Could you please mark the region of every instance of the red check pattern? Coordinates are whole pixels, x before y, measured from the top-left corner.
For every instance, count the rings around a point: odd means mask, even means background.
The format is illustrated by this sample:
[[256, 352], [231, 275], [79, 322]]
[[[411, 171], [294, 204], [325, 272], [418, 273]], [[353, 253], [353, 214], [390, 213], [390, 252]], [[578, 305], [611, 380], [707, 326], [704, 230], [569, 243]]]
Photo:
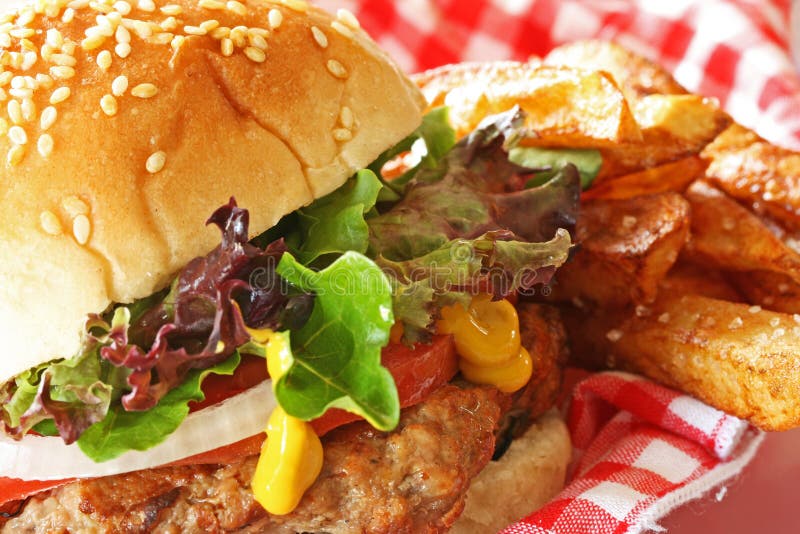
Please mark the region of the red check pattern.
[[[716, 98], [735, 119], [775, 143], [800, 150], [800, 80], [789, 55], [789, 0], [315, 0], [324, 7], [350, 9], [379, 44], [391, 54], [408, 73], [456, 62], [507, 59], [525, 60], [532, 55], [542, 56], [555, 46], [578, 39], [597, 38], [614, 40], [665, 66], [688, 90]], [[571, 480], [565, 489], [543, 509], [504, 530], [507, 534], [530, 533], [574, 534], [607, 532], [634, 533], [657, 527], [657, 520], [679, 505], [703, 495], [741, 471], [754, 454], [764, 436], [744, 422], [709, 407], [692, 398], [629, 374], [603, 372], [580, 383], [574, 393], [568, 421], [575, 448]]]
[[763, 436], [745, 422], [710, 407], [693, 398], [627, 373], [606, 372], [594, 375], [578, 384], [574, 392], [568, 420], [575, 452], [572, 481], [558, 496], [541, 510], [504, 530], [504, 534], [541, 533], [559, 533], [638, 532], [650, 527], [674, 507], [702, 495], [739, 472], [757, 450]]
[[449, 63], [503, 59], [523, 60], [532, 55], [542, 56], [555, 46], [578, 39], [597, 38], [614, 40], [664, 65], [688, 90], [719, 99], [723, 107], [738, 121], [773, 142], [800, 150], [800, 78], [794, 68], [789, 52], [789, 11], [792, 0], [402, 0], [314, 0], [330, 10], [344, 7], [356, 14], [362, 25], [398, 62], [408, 72], [415, 72]]

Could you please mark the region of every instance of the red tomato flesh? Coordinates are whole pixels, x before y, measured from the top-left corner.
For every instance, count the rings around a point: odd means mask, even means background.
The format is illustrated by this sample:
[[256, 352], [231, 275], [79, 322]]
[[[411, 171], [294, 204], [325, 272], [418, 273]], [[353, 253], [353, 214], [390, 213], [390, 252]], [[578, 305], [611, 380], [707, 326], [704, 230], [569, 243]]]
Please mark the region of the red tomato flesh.
[[[397, 385], [401, 406], [407, 407], [422, 401], [432, 392], [449, 381], [459, 371], [452, 336], [436, 336], [430, 344], [417, 344], [412, 348], [395, 342], [382, 350], [382, 363], [392, 374]], [[222, 401], [259, 383], [268, 377], [264, 360], [255, 356], [244, 355], [241, 363], [232, 376], [210, 375], [203, 381], [204, 401], [191, 403], [190, 409], [194, 411]], [[222, 447], [173, 462], [168, 465], [223, 464], [260, 452], [265, 435], [260, 434]], [[75, 479], [48, 481], [29, 481], [0, 477], [0, 505], [25, 498], [36, 493], [68, 483]], [[339, 426], [362, 418], [340, 409], [330, 409], [321, 417], [310, 422], [316, 432], [320, 436]]]

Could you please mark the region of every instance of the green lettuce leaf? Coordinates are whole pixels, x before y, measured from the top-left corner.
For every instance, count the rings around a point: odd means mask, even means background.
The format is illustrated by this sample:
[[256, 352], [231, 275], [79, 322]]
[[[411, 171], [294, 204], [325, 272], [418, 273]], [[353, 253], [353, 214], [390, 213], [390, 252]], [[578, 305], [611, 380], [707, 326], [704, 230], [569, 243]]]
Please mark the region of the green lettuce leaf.
[[[521, 166], [532, 168], [541, 168], [558, 169], [569, 163], [575, 165], [580, 175], [582, 189], [588, 189], [599, 172], [602, 162], [602, 157], [599, 151], [595, 149], [579, 149], [532, 147], [514, 147], [509, 152], [509, 160]], [[539, 185], [546, 182], [549, 175], [546, 170], [542, 177], [536, 176], [534, 181], [530, 181], [525, 185], [529, 187]]]
[[536, 285], [548, 282], [555, 269], [567, 260], [572, 244], [569, 234], [562, 229], [549, 241], [532, 243], [509, 239], [511, 234], [504, 232], [489, 232], [475, 239], [456, 239], [423, 256], [398, 262], [379, 257], [376, 261], [393, 281], [393, 303], [395, 319], [404, 323], [407, 341], [424, 340], [441, 307], [459, 303], [466, 307], [474, 293], [489, 292], [500, 298], [514, 292], [526, 294]]
[[304, 327], [291, 332], [291, 366], [274, 385], [276, 397], [286, 413], [304, 420], [320, 417], [330, 407], [340, 408], [362, 416], [379, 430], [390, 430], [396, 426], [399, 416], [399, 398], [392, 376], [380, 363], [381, 348], [389, 342], [389, 331], [393, 323], [391, 286], [388, 279], [373, 261], [356, 252], [347, 252], [319, 273], [307, 268], [286, 252], [277, 267], [278, 274], [294, 286], [316, 295], [311, 315]]
[[299, 235], [293, 237], [289, 242], [298, 244], [291, 249], [302, 264], [308, 265], [321, 256], [329, 254], [339, 254], [349, 251], [365, 252], [368, 246], [369, 230], [364, 216], [374, 207], [382, 185], [374, 173], [368, 170], [361, 170], [340, 188], [314, 202], [310, 205], [297, 211], [297, 217]]
[[205, 397], [201, 389], [202, 380], [211, 373], [231, 376], [240, 362], [240, 354], [235, 352], [228, 359], [208, 369], [190, 371], [183, 383], [169, 392], [151, 409], [141, 412], [125, 411], [120, 404], [110, 409], [105, 418], [86, 429], [77, 441], [78, 446], [90, 458], [97, 462], [103, 462], [117, 457], [128, 450], [146, 450], [160, 443], [177, 428], [189, 413], [189, 402], [194, 401], [202, 401]]
[[[430, 111], [424, 116], [421, 124], [414, 132], [379, 156], [369, 167], [374, 173], [382, 179], [384, 184], [379, 197], [379, 201], [396, 201], [401, 198], [406, 183], [420, 170], [424, 168], [430, 169], [435, 168], [448, 151], [454, 146], [456, 141], [455, 132], [449, 121], [449, 111], [447, 107], [438, 107]], [[381, 173], [383, 166], [393, 158], [412, 149], [415, 145], [421, 143], [425, 146], [418, 164], [393, 180], [384, 180]]]

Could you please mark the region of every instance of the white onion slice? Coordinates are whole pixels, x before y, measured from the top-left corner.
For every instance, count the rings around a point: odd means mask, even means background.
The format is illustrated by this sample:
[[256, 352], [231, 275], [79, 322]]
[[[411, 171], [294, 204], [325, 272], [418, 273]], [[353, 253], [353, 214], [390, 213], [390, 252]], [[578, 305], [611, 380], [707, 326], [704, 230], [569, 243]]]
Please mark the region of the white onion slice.
[[129, 451], [114, 459], [101, 463], [97, 463], [85, 456], [76, 444], [66, 446], [59, 437], [25, 436], [20, 442], [0, 433], [0, 476], [30, 480], [51, 480], [78, 477], [98, 477], [151, 468], [230, 444], [263, 432], [270, 414], [276, 403], [272, 390], [271, 381], [267, 380], [216, 405], [189, 414], [179, 428], [162, 443], [146, 451]]

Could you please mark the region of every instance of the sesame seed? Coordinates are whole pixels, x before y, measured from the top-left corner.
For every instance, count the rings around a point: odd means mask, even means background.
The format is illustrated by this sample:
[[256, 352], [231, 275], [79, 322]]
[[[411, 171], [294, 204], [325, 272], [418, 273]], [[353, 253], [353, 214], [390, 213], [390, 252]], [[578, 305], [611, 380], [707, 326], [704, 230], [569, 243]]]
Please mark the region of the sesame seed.
[[330, 59], [327, 63], [327, 68], [330, 73], [336, 77], [341, 79], [346, 78], [348, 74], [344, 66], [338, 61], [334, 59]]
[[360, 24], [356, 17], [349, 10], [342, 8], [337, 10], [336, 16], [339, 21], [353, 29], [360, 29]]
[[55, 79], [69, 79], [75, 76], [75, 70], [73, 67], [65, 66], [54, 66], [49, 69], [50, 75]]
[[122, 15], [125, 16], [130, 13], [132, 9], [131, 5], [127, 2], [123, 0], [114, 3], [113, 8]]
[[115, 46], [114, 50], [118, 57], [123, 58], [121, 59], [127, 58], [130, 54], [132, 49], [130, 43], [119, 43]]
[[4, 101], [8, 100], [8, 96], [5, 90], [0, 88], [0, 102], [4, 102]]
[[105, 16], [107, 21], [112, 25], [112, 28], [116, 28], [120, 23], [123, 17], [121, 13], [114, 11], [112, 11]]
[[7, 121], [5, 119], [1, 118], [0, 119], [0, 136], [2, 135], [6, 135], [8, 131], [9, 126]]
[[157, 173], [162, 170], [165, 164], [166, 160], [166, 153], [162, 151], [159, 151], [154, 153], [149, 156], [146, 162], [146, 169], [149, 173], [153, 174]]
[[15, 38], [20, 39], [31, 37], [36, 34], [34, 28], [17, 28], [9, 31], [8, 34]]
[[45, 39], [46, 43], [55, 48], [60, 49], [64, 42], [63, 35], [58, 29], [52, 28], [47, 30]]
[[87, 216], [82, 214], [73, 219], [73, 235], [78, 243], [81, 245], [85, 245], [89, 240], [91, 229], [91, 225]]
[[24, 39], [20, 40], [20, 45], [22, 49], [33, 52], [37, 52], [38, 50], [37, 46], [30, 40], [28, 39]]
[[176, 18], [172, 16], [169, 16], [158, 25], [165, 31], [170, 31], [175, 30], [178, 26], [178, 22]]
[[340, 122], [342, 126], [348, 129], [352, 128], [354, 120], [352, 110], [347, 106], [343, 106], [340, 111]]
[[68, 7], [64, 12], [61, 19], [63, 23], [68, 24], [73, 21], [75, 15], [75, 11], [72, 7]]
[[70, 89], [67, 87], [59, 87], [53, 91], [49, 100], [50, 104], [57, 104], [66, 100], [70, 95]]
[[43, 133], [39, 138], [37, 142], [37, 149], [40, 155], [45, 158], [49, 157], [52, 152], [54, 143], [51, 135], [47, 133]]
[[115, 96], [122, 96], [127, 90], [129, 82], [127, 76], [121, 75], [114, 79], [111, 85], [112, 93]]
[[338, 33], [350, 39], [354, 39], [355, 36], [352, 30], [347, 26], [338, 21], [333, 21], [330, 26]]
[[225, 9], [226, 6], [224, 2], [217, 0], [201, 0], [198, 2], [198, 6], [205, 9], [214, 10], [220, 10]]
[[96, 61], [99, 68], [104, 71], [108, 70], [112, 64], [112, 58], [111, 53], [107, 50], [102, 50], [97, 56]]
[[0, 87], [8, 85], [14, 77], [14, 76], [13, 72], [9, 71], [5, 71], [5, 72], [0, 73]]
[[24, 8], [20, 13], [20, 15], [16, 22], [17, 26], [26, 26], [34, 20], [36, 14], [34, 10], [29, 8]]
[[754, 314], [758, 313], [762, 310], [761, 306], [757, 305], [754, 305], [748, 308], [749, 313]]
[[57, 113], [56, 108], [52, 106], [47, 106], [42, 112], [40, 119], [40, 126], [42, 130], [48, 130], [54, 123], [57, 117]]
[[616, 342], [620, 340], [622, 338], [623, 334], [622, 330], [616, 329], [611, 329], [613, 330], [609, 330], [606, 334], [607, 339], [612, 342]]
[[7, 49], [11, 47], [12, 45], [12, 41], [10, 36], [6, 33], [0, 33], [0, 47], [6, 48]]
[[143, 83], [136, 86], [131, 90], [131, 94], [136, 97], [141, 98], [150, 98], [154, 96], [158, 93], [158, 89], [154, 84], [150, 83]]
[[100, 2], [90, 2], [89, 7], [94, 10], [102, 13], [106, 13], [110, 12], [113, 8], [111, 6], [104, 4]]
[[125, 26], [119, 25], [115, 32], [115, 38], [118, 43], [128, 43], [131, 41], [131, 37], [130, 32]]
[[210, 32], [220, 26], [220, 24], [217, 20], [211, 19], [209, 20], [204, 21], [198, 26], [201, 28], [206, 31], [206, 33]]
[[670, 319], [670, 314], [666, 312], [661, 314], [658, 318], [658, 322], [664, 324], [668, 323]]
[[311, 31], [314, 39], [319, 46], [324, 49], [328, 46], [328, 41], [327, 37], [322, 30], [321, 30], [316, 26], [312, 26]]
[[72, 55], [74, 55], [76, 48], [77, 44], [75, 42], [68, 40], [67, 39], [61, 49], [65, 53]]
[[633, 216], [625, 215], [622, 219], [622, 226], [627, 229], [631, 229], [638, 223], [637, 218]]
[[12, 89], [7, 92], [12, 96], [21, 100], [28, 99], [32, 98], [34, 92], [30, 89]]
[[243, 16], [247, 14], [247, 9], [245, 5], [240, 2], [235, 0], [230, 0], [232, 1], [227, 1], [225, 5], [228, 10], [238, 15]]
[[734, 330], [742, 327], [743, 326], [743, 322], [742, 318], [737, 316], [729, 323], [728, 328], [730, 330]]
[[89, 213], [89, 207], [83, 200], [76, 196], [72, 195], [62, 199], [62, 205], [65, 210], [73, 218], [79, 215]]
[[48, 89], [52, 87], [53, 83], [53, 79], [47, 74], [42, 73], [38, 73], [35, 78], [36, 84], [36, 88], [43, 88]]
[[228, 27], [223, 26], [216, 28], [210, 32], [211, 37], [218, 40], [226, 38], [230, 35], [231, 29]]
[[143, 11], [147, 12], [151, 12], [155, 11], [156, 7], [153, 1], [154, 0], [139, 0], [138, 3], [138, 8]]
[[22, 100], [21, 107], [22, 114], [24, 119], [28, 122], [32, 122], [36, 120], [37, 116], [37, 111], [36, 106], [32, 98], [29, 97]]
[[57, 65], [68, 66], [76, 66], [77, 62], [76, 58], [70, 55], [65, 54], [61, 53], [55, 53], [50, 58], [50, 62], [51, 62]]
[[781, 328], [776, 328], [773, 332], [772, 337], [774, 338], [783, 337], [786, 333], [785, 329]]
[[298, 12], [305, 13], [308, 9], [308, 3], [303, 0], [280, 0], [281, 4], [293, 10]]
[[24, 146], [20, 145], [13, 145], [9, 150], [7, 154], [7, 164], [13, 166], [19, 165], [24, 158], [26, 152]]
[[85, 50], [92, 50], [98, 48], [103, 45], [107, 37], [99, 34], [84, 38], [81, 42], [81, 47]]
[[276, 29], [280, 27], [283, 19], [283, 16], [281, 11], [273, 7], [268, 13], [268, 20], [269, 24], [272, 29]]
[[146, 22], [139, 20], [134, 20], [133, 23], [133, 30], [141, 39], [145, 39], [151, 36], [153, 32], [151, 26]]
[[776, 317], [774, 317], [770, 319], [769, 324], [770, 326], [774, 328], [780, 325], [780, 319]]
[[229, 37], [237, 47], [246, 47], [247, 28], [243, 26], [237, 26], [233, 28], [232, 27]]
[[191, 35], [202, 36], [207, 34], [206, 30], [198, 26], [184, 26], [183, 30], [187, 35]]
[[220, 42], [221, 54], [226, 57], [228, 57], [232, 55], [234, 51], [234, 45], [232, 39], [225, 37]]
[[41, 57], [48, 62], [52, 56], [55, 52], [54, 48], [48, 44], [43, 44], [40, 50]]
[[252, 47], [246, 47], [244, 50], [245, 55], [252, 61], [257, 63], [261, 63], [265, 61], [266, 55], [264, 51], [258, 48], [250, 46]]
[[45, 232], [51, 235], [57, 235], [61, 234], [63, 230], [60, 222], [57, 216], [52, 211], [47, 210], [40, 212], [40, 225]]
[[176, 35], [172, 40], [170, 44], [171, 48], [175, 51], [177, 51], [183, 44], [185, 40], [185, 37], [181, 35]]
[[159, 44], [165, 45], [170, 43], [174, 37], [174, 33], [164, 32], [160, 32], [150, 37], [146, 40], [148, 43]]
[[7, 110], [10, 120], [15, 124], [22, 124], [24, 121], [22, 112], [21, 107], [21, 103], [17, 100], [11, 100], [7, 105]]
[[105, 94], [100, 101], [100, 106], [103, 112], [108, 116], [115, 116], [118, 110], [118, 105], [116, 99], [113, 95], [109, 94]]
[[82, 9], [88, 6], [89, 4], [89, 0], [73, 0], [67, 4], [69, 8], [78, 9]]
[[349, 129], [341, 128], [335, 128], [332, 133], [333, 136], [336, 141], [348, 141], [352, 139], [352, 133]]
[[15, 144], [19, 145], [23, 145], [27, 144], [28, 139], [25, 130], [21, 126], [15, 125], [10, 128], [8, 132], [8, 136], [11, 141]]
[[19, 68], [24, 71], [29, 69], [36, 63], [38, 58], [36, 52], [25, 52], [23, 55], [23, 59], [21, 63]]
[[265, 38], [269, 37], [270, 31], [265, 28], [255, 27], [251, 27], [246, 30], [248, 31], [247, 32], [248, 36], [259, 35]]
[[785, 294], [789, 292], [790, 288], [789, 284], [785, 283], [782, 283], [778, 285], [778, 290], [780, 294]]
[[257, 35], [249, 35], [249, 41], [252, 46], [258, 48], [262, 50], [266, 50], [267, 46], [267, 42], [264, 37], [256, 34]]
[[181, 6], [174, 4], [170, 4], [164, 6], [159, 9], [164, 14], [170, 16], [174, 16], [182, 14], [183, 11]]

